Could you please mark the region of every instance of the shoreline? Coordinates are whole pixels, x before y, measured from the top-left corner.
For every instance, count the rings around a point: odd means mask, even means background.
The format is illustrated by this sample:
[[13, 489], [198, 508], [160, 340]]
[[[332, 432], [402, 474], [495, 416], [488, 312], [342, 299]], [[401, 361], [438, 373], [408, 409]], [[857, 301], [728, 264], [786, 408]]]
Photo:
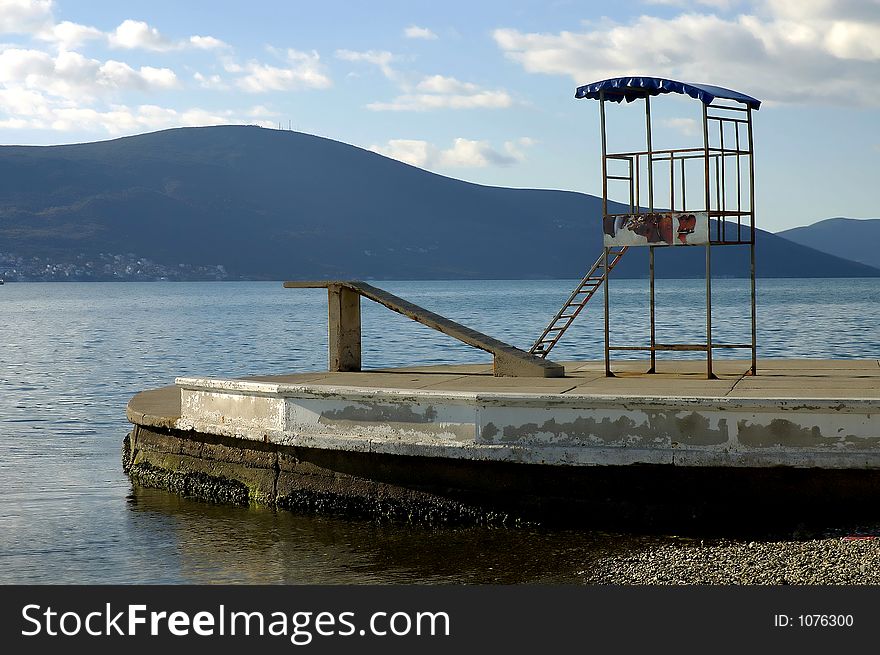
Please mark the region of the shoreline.
[[128, 417], [133, 426], [124, 466], [134, 481], [207, 500], [443, 524], [514, 525], [640, 525], [647, 529], [702, 530], [716, 525], [735, 531], [750, 526], [796, 525], [806, 519], [858, 517], [873, 512], [880, 497], [880, 363], [876, 360], [761, 360], [758, 377], [745, 376], [747, 362], [719, 361], [719, 380], [701, 378], [699, 362], [666, 362], [662, 373], [644, 375], [635, 363], [622, 363], [619, 376], [606, 379], [599, 363], [567, 362], [564, 378], [493, 378], [490, 365], [458, 365], [337, 373], [321, 372], [229, 380], [179, 377], [177, 385], [140, 393], [129, 402]]

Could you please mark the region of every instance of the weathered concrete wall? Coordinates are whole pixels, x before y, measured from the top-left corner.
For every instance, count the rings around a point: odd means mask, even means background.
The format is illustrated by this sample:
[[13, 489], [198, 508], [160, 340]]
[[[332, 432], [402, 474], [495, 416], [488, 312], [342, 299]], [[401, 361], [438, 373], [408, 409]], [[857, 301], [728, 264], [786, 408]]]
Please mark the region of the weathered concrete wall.
[[590, 467], [556, 466], [441, 458], [417, 458], [376, 453], [294, 447], [165, 428], [136, 426], [127, 440], [122, 463], [135, 483], [213, 502], [240, 504], [257, 503], [303, 512], [336, 513], [382, 519], [435, 523], [511, 525], [533, 523], [577, 525], [598, 524], [685, 529], [696, 524], [702, 527], [717, 525], [726, 530], [742, 525], [752, 530], [759, 524], [778, 526], [785, 522], [833, 516], [836, 520], [875, 509], [880, 498], [880, 474], [876, 471], [701, 467], [674, 467], [657, 465]]
[[[704, 397], [674, 397], [669, 388], [692, 389], [686, 370], [666, 377], [643, 376], [609, 380], [586, 364], [573, 366], [570, 378], [505, 382], [482, 372], [480, 365], [411, 372], [404, 369], [366, 373], [311, 373], [237, 380], [179, 378], [176, 386], [139, 393], [128, 405], [127, 416], [134, 426], [124, 464], [135, 482], [217, 502], [260, 503], [293, 509], [444, 522], [503, 523], [522, 521], [578, 523], [614, 522], [691, 525], [693, 518], [752, 526], [763, 518], [770, 522], [851, 514], [864, 521], [880, 513], [880, 366], [877, 362], [849, 363], [850, 368], [828, 377], [824, 370], [843, 370], [834, 362], [769, 362], [776, 367], [758, 389], [744, 388], [739, 397], [728, 395], [745, 382], [741, 373], [726, 373], [728, 380], [700, 381], [694, 393], [718, 394]], [[604, 394], [607, 388], [667, 391], [666, 395]], [[810, 398], [807, 394], [825, 393], [823, 385], [833, 384], [837, 399]]]
[[[473, 492], [472, 473], [465, 474], [427, 461], [428, 470], [419, 471], [399, 458], [289, 447], [192, 432], [136, 425], [124, 442], [123, 468], [133, 481], [143, 486], [165, 489], [182, 495], [212, 502], [235, 504], [257, 503], [287, 509], [441, 523], [499, 524], [518, 523], [521, 519], [503, 508], [507, 503], [478, 504], [466, 502]], [[437, 485], [444, 491], [449, 492], [452, 484], [454, 493], [438, 493]]]
[[175, 428], [283, 445], [347, 451], [551, 465], [596, 466], [644, 464], [667, 464], [679, 466], [792, 467], [840, 469], [880, 469], [880, 409], [876, 400], [812, 400], [737, 398], [670, 398], [446, 392], [295, 385], [251, 381], [179, 378], [182, 411]]

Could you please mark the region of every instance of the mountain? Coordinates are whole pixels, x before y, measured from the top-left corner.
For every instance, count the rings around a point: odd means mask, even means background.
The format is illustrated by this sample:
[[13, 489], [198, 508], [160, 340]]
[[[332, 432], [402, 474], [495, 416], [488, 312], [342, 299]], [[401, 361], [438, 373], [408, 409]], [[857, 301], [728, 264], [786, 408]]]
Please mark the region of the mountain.
[[838, 217], [823, 220], [808, 226], [793, 228], [776, 234], [796, 243], [833, 255], [875, 267], [880, 268], [880, 219], [854, 219]]
[[[579, 278], [601, 250], [600, 198], [572, 192], [488, 187], [437, 175], [356, 147], [306, 134], [244, 125], [176, 129], [94, 143], [42, 147], [0, 146], [0, 252], [57, 260], [136, 255], [167, 268], [222, 266], [228, 277], [260, 279], [347, 278], [421, 279], [432, 278]], [[758, 274], [776, 277], [833, 276], [879, 276], [880, 270], [822, 253], [763, 231], [758, 235]], [[658, 255], [658, 276], [702, 277], [705, 252], [700, 248], [684, 248]], [[713, 272], [720, 276], [748, 275], [748, 248], [713, 248]], [[645, 248], [627, 257], [617, 271], [624, 276], [646, 276]]]

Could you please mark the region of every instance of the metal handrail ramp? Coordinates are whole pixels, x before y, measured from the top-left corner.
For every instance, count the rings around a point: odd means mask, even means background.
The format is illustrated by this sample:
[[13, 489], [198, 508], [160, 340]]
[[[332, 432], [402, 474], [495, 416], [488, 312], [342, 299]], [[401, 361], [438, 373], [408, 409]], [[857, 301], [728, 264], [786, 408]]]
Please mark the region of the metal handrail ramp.
[[360, 297], [364, 297], [406, 317], [452, 337], [468, 345], [491, 353], [494, 358], [494, 376], [543, 377], [564, 377], [564, 366], [524, 351], [428, 310], [388, 292], [361, 281], [324, 280], [320, 281], [287, 281], [282, 284], [286, 288], [328, 288], [329, 371], [361, 371], [361, 340]]

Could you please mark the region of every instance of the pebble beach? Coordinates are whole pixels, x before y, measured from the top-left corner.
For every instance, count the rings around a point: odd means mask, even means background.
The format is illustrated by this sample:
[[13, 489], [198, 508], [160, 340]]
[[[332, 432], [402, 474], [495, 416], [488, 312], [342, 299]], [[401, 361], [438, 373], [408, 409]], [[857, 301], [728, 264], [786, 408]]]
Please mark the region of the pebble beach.
[[601, 557], [587, 570], [582, 572], [582, 581], [586, 584], [650, 585], [880, 585], [880, 535], [852, 534], [817, 538], [750, 541], [726, 540], [668, 539], [653, 543], [649, 540], [625, 553], [616, 553]]

